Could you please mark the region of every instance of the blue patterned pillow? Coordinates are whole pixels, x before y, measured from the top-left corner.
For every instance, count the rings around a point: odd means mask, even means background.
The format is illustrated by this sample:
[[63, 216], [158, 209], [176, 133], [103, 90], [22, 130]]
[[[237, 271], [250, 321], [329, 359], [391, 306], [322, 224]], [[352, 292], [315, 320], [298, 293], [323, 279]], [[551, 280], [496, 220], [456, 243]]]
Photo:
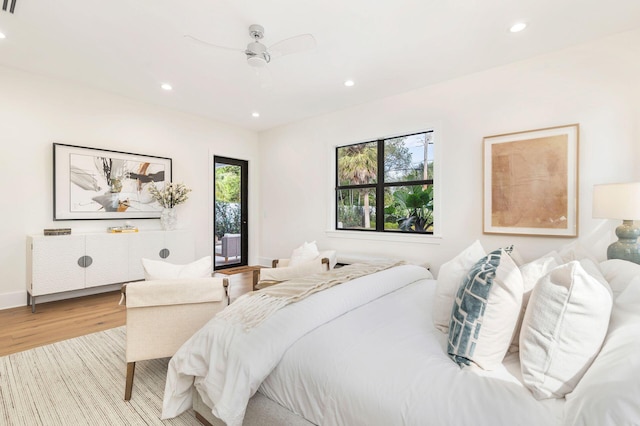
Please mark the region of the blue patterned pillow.
[[479, 260], [471, 269], [463, 281], [457, 292], [451, 315], [447, 350], [450, 357], [460, 366], [474, 364], [486, 370], [494, 369], [501, 363], [508, 348], [513, 334], [522, 302], [523, 282], [521, 274], [516, 264], [505, 250], [498, 249]]

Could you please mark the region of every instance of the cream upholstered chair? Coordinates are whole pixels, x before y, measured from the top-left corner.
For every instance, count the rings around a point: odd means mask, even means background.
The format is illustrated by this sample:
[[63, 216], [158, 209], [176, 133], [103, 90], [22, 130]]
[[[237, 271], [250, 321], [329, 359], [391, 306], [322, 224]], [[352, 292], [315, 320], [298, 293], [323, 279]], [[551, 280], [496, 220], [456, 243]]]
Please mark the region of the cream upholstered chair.
[[320, 272], [329, 270], [334, 268], [337, 262], [337, 258], [336, 251], [332, 250], [320, 251], [316, 257], [310, 260], [295, 264], [291, 266], [291, 259], [287, 258], [283, 259], [273, 259], [271, 268], [262, 269], [258, 271], [254, 271], [253, 280], [253, 291], [258, 290], [280, 282], [310, 275]]
[[188, 278], [134, 282], [123, 285], [122, 291], [126, 308], [126, 356], [127, 368], [124, 400], [129, 400], [131, 396], [136, 361], [146, 360], [173, 356], [177, 349], [216, 314], [229, 305], [228, 288], [228, 278], [209, 277], [207, 278]]

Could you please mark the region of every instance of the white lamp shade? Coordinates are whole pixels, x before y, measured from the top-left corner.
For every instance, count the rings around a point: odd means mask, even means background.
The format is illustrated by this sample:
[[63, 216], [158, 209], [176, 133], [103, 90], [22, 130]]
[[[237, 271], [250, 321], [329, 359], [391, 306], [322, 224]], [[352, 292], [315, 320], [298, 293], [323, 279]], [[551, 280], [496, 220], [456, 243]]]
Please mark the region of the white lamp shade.
[[625, 220], [640, 220], [640, 182], [634, 182], [632, 183], [609, 184], [597, 185], [594, 186], [593, 200], [593, 218], [603, 218]]

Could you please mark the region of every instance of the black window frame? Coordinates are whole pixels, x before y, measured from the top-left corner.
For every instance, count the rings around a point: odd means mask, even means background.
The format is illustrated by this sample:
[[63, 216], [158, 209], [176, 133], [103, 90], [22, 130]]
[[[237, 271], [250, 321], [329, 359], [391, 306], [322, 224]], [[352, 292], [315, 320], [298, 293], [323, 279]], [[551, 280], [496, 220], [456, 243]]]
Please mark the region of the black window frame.
[[[384, 209], [384, 194], [386, 188], [395, 187], [404, 187], [429, 185], [433, 190], [434, 184], [433, 174], [430, 179], [406, 181], [392, 182], [385, 183], [384, 179], [385, 171], [384, 165], [385, 159], [385, 152], [384, 145], [385, 141], [422, 134], [434, 134], [433, 129], [388, 137], [345, 145], [336, 146], [335, 151], [335, 187], [334, 202], [335, 206], [334, 217], [334, 229], [338, 231], [348, 231], [386, 233], [408, 235], [434, 235], [434, 230], [422, 232], [395, 230], [388, 230], [384, 229], [385, 218]], [[340, 185], [339, 173], [338, 156], [339, 149], [351, 146], [370, 144], [369, 143], [377, 143], [377, 174], [375, 183], [361, 184]], [[341, 228], [338, 227], [339, 219], [339, 209], [338, 196], [339, 192], [343, 190], [366, 189], [375, 188], [376, 200], [376, 214], [375, 229]], [[379, 200], [382, 200], [382, 206], [379, 206]], [[425, 162], [424, 167], [428, 167]]]

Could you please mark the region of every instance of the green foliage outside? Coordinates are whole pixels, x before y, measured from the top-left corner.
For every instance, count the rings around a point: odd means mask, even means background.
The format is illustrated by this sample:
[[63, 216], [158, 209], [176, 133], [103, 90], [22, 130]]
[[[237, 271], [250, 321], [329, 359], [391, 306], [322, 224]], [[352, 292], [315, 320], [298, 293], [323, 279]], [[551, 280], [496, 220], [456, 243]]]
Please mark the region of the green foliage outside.
[[236, 234], [240, 233], [240, 228], [241, 212], [239, 203], [230, 203], [217, 201], [215, 204], [215, 234], [218, 238], [222, 238], [225, 233]]
[[385, 206], [385, 229], [397, 229], [407, 232], [429, 232], [433, 230], [433, 189], [430, 185], [425, 188], [416, 184], [407, 189], [399, 189], [393, 192], [393, 202]]
[[240, 166], [227, 165], [220, 167], [216, 167], [215, 174], [215, 196], [216, 200], [215, 207], [215, 234], [219, 239], [226, 233], [236, 234], [240, 232], [241, 217], [240, 198], [240, 185], [241, 181], [240, 174]]
[[226, 202], [240, 203], [240, 166], [226, 165], [227, 166], [217, 167], [215, 171], [215, 186], [216, 200]]

